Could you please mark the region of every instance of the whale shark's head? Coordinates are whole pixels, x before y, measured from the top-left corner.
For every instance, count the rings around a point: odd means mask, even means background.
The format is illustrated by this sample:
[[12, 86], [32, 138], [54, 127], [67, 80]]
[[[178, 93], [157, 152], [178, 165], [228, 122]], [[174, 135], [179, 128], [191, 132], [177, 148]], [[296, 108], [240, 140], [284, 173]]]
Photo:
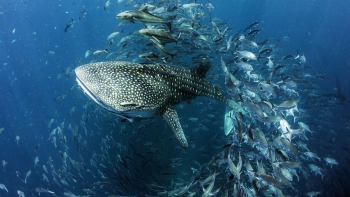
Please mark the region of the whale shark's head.
[[159, 115], [164, 108], [163, 107], [166, 103], [170, 94], [168, 89], [161, 83], [152, 77], [152, 70], [146, 69], [141, 65], [128, 62], [101, 62], [82, 65], [75, 69], [76, 79], [79, 85], [89, 97], [99, 105], [111, 112], [116, 113], [124, 117], [129, 118], [137, 117], [142, 118], [147, 118]]

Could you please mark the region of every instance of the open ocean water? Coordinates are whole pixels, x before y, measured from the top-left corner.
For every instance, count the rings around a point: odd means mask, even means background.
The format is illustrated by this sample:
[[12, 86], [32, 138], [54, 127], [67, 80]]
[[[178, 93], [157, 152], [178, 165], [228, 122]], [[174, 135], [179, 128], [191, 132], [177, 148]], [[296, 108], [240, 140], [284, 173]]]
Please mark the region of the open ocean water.
[[[204, 196], [210, 184], [200, 184], [210, 175], [220, 172], [210, 183], [214, 185], [211, 194], [217, 196], [236, 196], [234, 190], [248, 196], [256, 184], [259, 196], [299, 196], [349, 196], [350, 128], [349, 102], [350, 96], [350, 5], [347, 1], [305, 0], [286, 1], [226, 0], [189, 2], [181, 0], [176, 8], [176, 1], [123, 1], [119, 0], [73, 1], [10, 1], [0, 0], [0, 159], [2, 163], [0, 177], [0, 196], [19, 196], [18, 190], [29, 196], [124, 196]], [[191, 68], [197, 61], [191, 54], [207, 55], [201, 60], [211, 62], [212, 68], [207, 75], [207, 80], [222, 87], [222, 92], [227, 92], [225, 85], [225, 75], [221, 68], [221, 56], [226, 62], [230, 70], [240, 81], [249, 81], [244, 71], [237, 69], [232, 60], [242, 48], [237, 39], [230, 50], [226, 50], [228, 39], [236, 34], [245, 36], [258, 44], [258, 48], [250, 49], [256, 56], [265, 48], [272, 49], [271, 53], [254, 61], [248, 61], [254, 68], [253, 72], [262, 76], [258, 81], [266, 81], [270, 73], [266, 65], [270, 54], [274, 65], [281, 68], [273, 77], [271, 81], [279, 86], [290, 80], [296, 81], [298, 94], [292, 93], [288, 94], [279, 87], [274, 87], [279, 94], [273, 99], [266, 97], [276, 106], [286, 100], [297, 100], [299, 112], [294, 111], [294, 116], [285, 112], [277, 112], [286, 119], [293, 129], [299, 129], [298, 121], [306, 123], [312, 132], [305, 132], [306, 138], [294, 135], [291, 140], [292, 146], [298, 149], [297, 154], [288, 146], [279, 147], [275, 140], [279, 135], [278, 124], [264, 124], [247, 113], [241, 123], [244, 136], [248, 136], [250, 125], [264, 133], [268, 143], [267, 150], [271, 152], [286, 151], [287, 161], [300, 162], [300, 167], [293, 169], [277, 166], [283, 159], [272, 160], [257, 148], [261, 143], [249, 144], [249, 140], [235, 141], [235, 132], [225, 135], [223, 130], [225, 105], [206, 97], [198, 97], [191, 101], [185, 101], [175, 106], [189, 144], [187, 149], [181, 149], [170, 128], [161, 117], [131, 123], [102, 109], [84, 94], [77, 84], [74, 69], [81, 65], [101, 61], [129, 61], [144, 62], [137, 57], [142, 53], [153, 51], [161, 57], [168, 56], [156, 49], [146, 37], [139, 35], [137, 31], [146, 27], [139, 21], [123, 23], [115, 17], [119, 13], [129, 10], [137, 10], [148, 2], [150, 12], [155, 9], [164, 7], [166, 11], [152, 12], [159, 17], [172, 16], [172, 36], [178, 38], [178, 42], [165, 45], [166, 49], [178, 55], [167, 58], [167, 64]], [[278, 177], [275, 169], [295, 170], [298, 176], [293, 175], [292, 187]], [[227, 160], [228, 153], [236, 166], [241, 156], [243, 160], [240, 180], [233, 174]], [[215, 41], [212, 18], [221, 32], [227, 30], [220, 41]], [[256, 173], [253, 180], [249, 179], [245, 165], [249, 159]], [[190, 18], [191, 14], [195, 15], [196, 20], [188, 26], [178, 23], [179, 18]], [[326, 165], [325, 157], [335, 159], [337, 165]], [[264, 167], [269, 178], [262, 176], [257, 163]], [[320, 174], [315, 173], [310, 167], [311, 163], [320, 169]], [[242, 93], [245, 102], [257, 101]], [[120, 32], [112, 39], [106, 40], [112, 32]], [[310, 158], [306, 152], [314, 153], [320, 158]], [[302, 141], [310, 151], [296, 145]], [[256, 35], [247, 35], [251, 30], [259, 30]], [[94, 56], [95, 50], [109, 49]], [[303, 54], [307, 62], [301, 63], [299, 59]], [[189, 3], [195, 3], [192, 8], [184, 8]], [[258, 24], [246, 29], [256, 20]], [[161, 59], [155, 62], [164, 63]], [[289, 54], [289, 59], [283, 60]]]

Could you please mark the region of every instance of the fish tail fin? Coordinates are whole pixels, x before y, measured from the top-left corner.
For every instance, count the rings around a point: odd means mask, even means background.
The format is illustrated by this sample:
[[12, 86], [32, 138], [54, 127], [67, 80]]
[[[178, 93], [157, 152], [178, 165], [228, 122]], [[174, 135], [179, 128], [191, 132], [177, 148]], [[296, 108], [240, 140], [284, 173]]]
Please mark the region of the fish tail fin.
[[169, 57], [168, 56], [166, 57], [160, 59], [162, 59], [164, 63], [166, 63]]

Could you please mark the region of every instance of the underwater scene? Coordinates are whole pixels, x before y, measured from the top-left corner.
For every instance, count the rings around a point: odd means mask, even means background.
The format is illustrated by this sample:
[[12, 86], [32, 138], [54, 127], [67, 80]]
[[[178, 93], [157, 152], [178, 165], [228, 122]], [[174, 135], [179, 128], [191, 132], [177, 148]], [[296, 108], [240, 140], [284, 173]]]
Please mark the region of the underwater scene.
[[317, 1], [195, 0], [159, 0], [141, 1], [137, 0], [55, 1], [5, 1], [0, 4], [0, 91], [0, 162], [0, 197], [51, 196], [81, 197], [172, 196], [225, 196], [229, 197], [252, 196], [350, 196], [349, 182], [350, 144], [350, 55], [350, 4], [344, 0], [333, 2], [322, 0]]

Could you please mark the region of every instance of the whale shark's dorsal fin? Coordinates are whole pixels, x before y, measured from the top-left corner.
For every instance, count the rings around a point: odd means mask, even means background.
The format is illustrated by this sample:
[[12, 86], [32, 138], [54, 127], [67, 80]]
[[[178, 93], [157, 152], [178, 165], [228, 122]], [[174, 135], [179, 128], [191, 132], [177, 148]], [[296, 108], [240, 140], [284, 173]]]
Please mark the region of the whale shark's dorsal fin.
[[181, 147], [185, 149], [186, 148], [188, 147], [188, 143], [178, 118], [177, 112], [175, 110], [168, 108], [165, 111], [162, 116], [166, 121], [171, 128], [175, 135]]
[[195, 65], [192, 67], [191, 68], [191, 72], [192, 76], [197, 76], [203, 78], [205, 78], [207, 72], [210, 70], [211, 66], [210, 62], [202, 62], [204, 63], [199, 63]]

